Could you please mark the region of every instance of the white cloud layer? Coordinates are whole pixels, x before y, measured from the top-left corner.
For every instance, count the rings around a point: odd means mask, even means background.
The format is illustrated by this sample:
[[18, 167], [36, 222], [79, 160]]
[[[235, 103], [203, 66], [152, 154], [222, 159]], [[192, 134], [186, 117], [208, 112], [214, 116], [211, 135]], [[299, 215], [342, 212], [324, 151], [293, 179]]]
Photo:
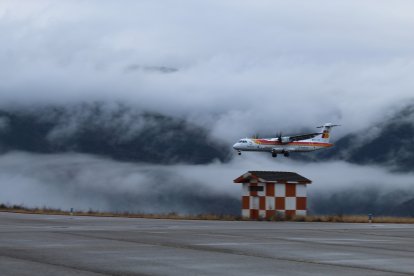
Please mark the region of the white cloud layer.
[[[295, 171], [313, 181], [308, 187], [310, 201], [317, 195], [335, 193], [333, 192], [358, 190], [362, 187], [385, 194], [398, 190], [406, 191], [407, 200], [412, 198], [413, 175], [386, 172], [382, 168], [366, 166], [357, 166], [338, 161], [308, 164], [287, 159], [275, 160], [260, 154], [253, 154], [249, 156], [243, 156], [225, 164], [219, 162], [206, 165], [175, 165], [171, 166], [124, 163], [80, 154], [66, 154], [44, 155], [21, 153], [8, 153], [0, 156], [0, 180], [1, 186], [0, 203], [15, 204], [22, 204], [29, 207], [49, 207], [66, 209], [111, 211], [150, 212], [177, 212], [181, 213], [202, 212], [231, 212], [224, 209], [217, 210], [211, 207], [233, 199], [240, 200], [241, 190], [240, 184], [234, 184], [233, 180], [247, 171], [257, 170]], [[360, 196], [370, 196], [370, 192]], [[211, 200], [207, 205], [206, 200]]]
[[[414, 70], [414, 18], [411, 13], [414, 3], [407, 1], [247, 1], [64, 1], [1, 1], [0, 7], [0, 100], [2, 105], [13, 103], [61, 103], [98, 100], [127, 102], [138, 107], [180, 116], [187, 116], [213, 129], [213, 135], [231, 141], [255, 131], [270, 133], [282, 130], [296, 131], [329, 121], [344, 124], [343, 128], [338, 130], [339, 135], [361, 128], [381, 119], [406, 100], [413, 97], [414, 80], [411, 75]], [[152, 70], [127, 70], [127, 68], [158, 67], [178, 68], [177, 72], [161, 73]]]

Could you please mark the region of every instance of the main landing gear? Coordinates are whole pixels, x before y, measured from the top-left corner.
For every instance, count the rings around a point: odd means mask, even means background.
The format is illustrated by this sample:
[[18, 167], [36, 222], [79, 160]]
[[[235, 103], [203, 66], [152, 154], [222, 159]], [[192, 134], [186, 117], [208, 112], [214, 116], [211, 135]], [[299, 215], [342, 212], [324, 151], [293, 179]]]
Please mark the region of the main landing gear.
[[[271, 154], [272, 152], [272, 157], [275, 158], [277, 157], [277, 152], [272, 151]], [[289, 157], [290, 153], [289, 155], [289, 152], [283, 152], [283, 154], [285, 157]]]

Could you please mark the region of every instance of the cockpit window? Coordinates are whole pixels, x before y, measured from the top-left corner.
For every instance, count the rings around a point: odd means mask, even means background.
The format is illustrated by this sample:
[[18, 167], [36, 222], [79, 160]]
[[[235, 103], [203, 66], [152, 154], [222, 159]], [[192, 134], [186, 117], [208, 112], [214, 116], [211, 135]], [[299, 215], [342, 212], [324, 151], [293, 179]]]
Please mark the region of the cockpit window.
[[247, 141], [245, 140], [240, 140], [239, 143], [247, 143]]

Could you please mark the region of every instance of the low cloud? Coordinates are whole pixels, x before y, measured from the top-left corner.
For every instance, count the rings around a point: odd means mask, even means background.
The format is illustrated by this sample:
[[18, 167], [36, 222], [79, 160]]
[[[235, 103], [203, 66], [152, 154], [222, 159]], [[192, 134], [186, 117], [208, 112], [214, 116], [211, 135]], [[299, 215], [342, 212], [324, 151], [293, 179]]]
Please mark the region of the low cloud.
[[7, 130], [8, 126], [9, 126], [9, 122], [8, 118], [2, 117], [0, 117], [0, 132]]
[[[352, 206], [347, 203], [358, 201], [360, 212], [370, 212], [369, 208], [371, 201], [386, 198], [387, 202], [378, 202], [370, 210], [375, 212], [379, 206], [396, 206], [414, 197], [412, 190], [413, 174], [404, 174], [390, 173], [376, 167], [351, 165], [340, 161], [335, 162], [310, 164], [289, 160], [276, 160], [258, 154], [244, 155], [228, 163], [217, 162], [206, 165], [175, 165], [169, 166], [127, 163], [104, 159], [89, 155], [75, 154], [41, 155], [14, 152], [0, 156], [0, 181], [2, 188], [0, 195], [0, 202], [11, 204], [22, 204], [29, 207], [40, 207], [44, 206], [64, 209], [91, 210], [122, 212], [164, 213], [175, 212], [182, 214], [192, 214], [207, 213], [239, 215], [240, 207], [241, 186], [233, 183], [234, 179], [249, 170], [295, 171], [313, 181], [308, 187], [309, 202], [311, 211], [319, 213], [338, 213], [338, 206], [341, 206], [341, 213], [355, 213], [357, 206]], [[331, 202], [334, 195], [344, 201]], [[393, 193], [399, 196], [383, 197]], [[345, 195], [351, 195], [351, 199], [346, 199]]]
[[194, 166], [164, 166], [124, 163], [81, 154], [41, 155], [22, 153], [11, 153], [0, 156], [0, 182], [2, 186], [2, 192], [0, 196], [0, 202], [11, 204], [21, 204], [31, 207], [49, 207], [65, 209], [74, 208], [78, 210], [94, 210], [120, 212], [166, 213], [171, 212], [176, 212], [184, 214], [212, 213], [221, 214], [235, 213], [235, 204], [238, 200], [236, 187], [228, 186], [221, 186], [222, 182], [215, 181], [213, 176], [210, 181], [207, 175], [193, 175], [194, 170], [198, 172], [200, 167]]

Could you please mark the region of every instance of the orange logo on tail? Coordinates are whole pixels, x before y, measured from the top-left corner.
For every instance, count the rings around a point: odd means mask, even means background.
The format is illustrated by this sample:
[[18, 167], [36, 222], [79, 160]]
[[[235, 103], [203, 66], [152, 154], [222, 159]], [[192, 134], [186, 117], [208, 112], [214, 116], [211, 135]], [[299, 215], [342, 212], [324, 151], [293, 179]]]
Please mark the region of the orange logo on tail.
[[322, 138], [325, 139], [329, 138], [329, 131], [325, 130], [323, 133]]

